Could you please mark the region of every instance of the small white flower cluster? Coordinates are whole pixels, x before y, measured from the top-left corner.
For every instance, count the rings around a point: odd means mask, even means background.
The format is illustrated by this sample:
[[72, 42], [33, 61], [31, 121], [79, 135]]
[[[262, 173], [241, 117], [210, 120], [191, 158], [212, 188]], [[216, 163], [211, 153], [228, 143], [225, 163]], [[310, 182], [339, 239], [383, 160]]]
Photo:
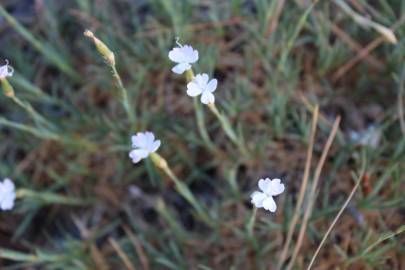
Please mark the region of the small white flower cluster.
[[[195, 75], [192, 81], [187, 84], [187, 94], [192, 97], [197, 97], [195, 96], [201, 95], [201, 99], [200, 99], [203, 104], [211, 104], [215, 102], [215, 98], [213, 94], [217, 87], [217, 80], [213, 79], [209, 80], [209, 76], [205, 73]], [[190, 45], [181, 45], [177, 40], [176, 42], [179, 47], [176, 47], [171, 50], [168, 55], [169, 59], [178, 64], [172, 68], [173, 73], [181, 74], [190, 69], [192, 64], [198, 61], [199, 57], [198, 51], [193, 49]]]
[[6, 64], [2, 66], [0, 66], [0, 79], [3, 79], [7, 77], [11, 77], [13, 75], [14, 71], [14, 70], [9, 64], [8, 60], [5, 60]]
[[[280, 179], [267, 179], [260, 179], [258, 183], [259, 189], [262, 191], [256, 191], [251, 194], [251, 202], [258, 208], [263, 208], [271, 212], [275, 212], [277, 208], [273, 196], [279, 195], [284, 192], [285, 188]], [[132, 160], [133, 163], [137, 163], [141, 160], [146, 158], [152, 153], [157, 151], [161, 144], [160, 140], [155, 140], [155, 135], [151, 132], [138, 132], [136, 135], [132, 136], [132, 147], [135, 148], [130, 151], [129, 156]], [[209, 79], [209, 76], [205, 73], [201, 74], [197, 74], [192, 81], [187, 84], [187, 95], [194, 97], [201, 95], [201, 102], [204, 104], [211, 104], [215, 102], [215, 98], [213, 94], [217, 87], [218, 83], [216, 79]], [[173, 48], [169, 53], [169, 59], [178, 64], [172, 68], [173, 73], [181, 74], [190, 69], [192, 64], [198, 61], [199, 55], [197, 50], [194, 50], [190, 45], [182, 45], [176, 41], [178, 47]]]
[[14, 201], [16, 197], [15, 188], [14, 184], [12, 180], [8, 178], [6, 178], [1, 182], [0, 180], [0, 209], [6, 211], [6, 210], [10, 210], [12, 209], [14, 205]]

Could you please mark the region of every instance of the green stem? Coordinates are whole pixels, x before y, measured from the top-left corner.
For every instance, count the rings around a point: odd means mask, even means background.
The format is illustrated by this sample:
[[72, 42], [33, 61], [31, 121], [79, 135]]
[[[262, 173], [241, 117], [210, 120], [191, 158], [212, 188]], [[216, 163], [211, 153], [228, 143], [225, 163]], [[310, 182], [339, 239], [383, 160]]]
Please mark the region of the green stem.
[[83, 200], [78, 198], [74, 198], [57, 194], [49, 192], [39, 192], [27, 189], [18, 189], [16, 192], [16, 198], [31, 198], [47, 204], [54, 204], [75, 205], [73, 206], [86, 205], [90, 203], [90, 201], [88, 200]]
[[5, 18], [5, 19], [10, 25], [13, 28], [25, 39], [37, 50], [41, 53], [47, 58], [61, 70], [75, 80], [77, 81], [81, 80], [79, 74], [72, 68], [71, 64], [67, 61], [65, 57], [61, 57], [57, 50], [52, 47], [48, 46], [42, 42], [32, 35], [30, 31], [29, 31], [23, 26], [0, 5], [0, 15]]
[[197, 125], [200, 135], [202, 138], [204, 142], [210, 150], [214, 152], [216, 151], [216, 147], [215, 145], [209, 137], [205, 124], [204, 119], [201, 108], [199, 105], [198, 100], [199, 99], [195, 98], [193, 100], [195, 111], [195, 113], [197, 121]]
[[47, 130], [45, 129], [39, 129], [23, 124], [10, 121], [6, 118], [0, 117], [0, 125], [2, 125], [17, 129], [21, 131], [27, 132], [36, 136], [40, 138], [45, 139], [59, 141], [63, 141], [62, 137], [55, 133]]
[[[232, 127], [228, 118], [220, 113], [214, 103], [212, 103], [207, 105], [220, 122], [221, 126], [225, 133], [232, 142], [237, 145], [241, 152], [244, 156], [249, 157], [249, 152], [243, 142], [238, 139]], [[194, 106], [196, 111], [197, 123], [199, 130], [200, 134], [207, 145], [211, 150], [215, 149], [215, 146], [209, 138], [209, 137], [204, 124], [204, 121], [201, 114], [198, 110], [198, 102], [196, 98], [194, 98]], [[187, 82], [191, 82], [194, 78], [194, 73], [192, 69], [186, 70], [186, 78]]]
[[29, 103], [25, 102], [24, 102], [17, 97], [15, 96], [11, 96], [13, 97], [10, 97], [15, 103], [27, 111], [27, 112], [34, 120], [38, 125], [42, 125], [41, 124], [49, 128], [54, 129], [55, 129], [55, 126], [50, 122], [46, 119], [33, 108]]
[[208, 104], [209, 108], [218, 119], [220, 122], [223, 129], [225, 133], [232, 142], [238, 147], [240, 151], [244, 156], [249, 157], [249, 152], [243, 142], [240, 141], [234, 131], [232, 127], [228, 118], [220, 113], [214, 103]]
[[206, 212], [198, 202], [190, 190], [187, 185], [180, 181], [170, 168], [166, 160], [156, 153], [151, 153], [150, 156], [151, 159], [155, 165], [155, 166], [159, 168], [174, 182], [176, 190], [192, 205], [203, 221], [207, 224], [212, 226], [213, 224], [212, 220]]
[[254, 228], [256, 221], [257, 214], [258, 208], [254, 206], [252, 215], [247, 225], [247, 234], [250, 241], [254, 249], [257, 250], [258, 248], [258, 244], [255, 237], [254, 236]]
[[114, 78], [121, 93], [121, 101], [125, 111], [126, 111], [130, 123], [134, 128], [135, 122], [135, 116], [131, 108], [128, 97], [128, 92], [126, 88], [124, 86], [121, 79], [120, 75], [119, 75], [115, 66], [116, 65], [111, 65], [112, 70], [113, 74], [113, 78]]

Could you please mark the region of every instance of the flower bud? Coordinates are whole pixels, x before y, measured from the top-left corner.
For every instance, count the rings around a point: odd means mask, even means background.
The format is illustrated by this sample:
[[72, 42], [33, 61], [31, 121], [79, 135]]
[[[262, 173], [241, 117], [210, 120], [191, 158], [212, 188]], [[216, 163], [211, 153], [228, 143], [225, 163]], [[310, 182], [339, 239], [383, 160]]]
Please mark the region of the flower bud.
[[98, 51], [103, 57], [107, 62], [109, 65], [114, 66], [115, 66], [115, 57], [113, 52], [100, 40], [96, 37], [95, 36], [90, 30], [86, 30], [84, 33], [84, 35], [92, 39]]

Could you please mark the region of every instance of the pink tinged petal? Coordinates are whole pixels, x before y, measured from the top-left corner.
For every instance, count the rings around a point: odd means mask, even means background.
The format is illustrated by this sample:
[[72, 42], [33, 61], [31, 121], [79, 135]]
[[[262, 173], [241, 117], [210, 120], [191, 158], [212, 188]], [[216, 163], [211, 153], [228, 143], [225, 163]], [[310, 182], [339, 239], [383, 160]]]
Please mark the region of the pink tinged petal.
[[187, 95], [192, 96], [190, 97], [194, 97], [200, 95], [202, 93], [201, 89], [196, 83], [192, 82], [191, 82], [187, 84]]
[[214, 92], [216, 90], [217, 86], [217, 81], [216, 79], [212, 79], [208, 84], [206, 90], [212, 92]]
[[161, 141], [159, 140], [157, 140], [153, 142], [149, 150], [150, 152], [154, 152], [157, 151], [161, 144]]
[[272, 196], [278, 195], [284, 192], [285, 188], [284, 184], [281, 184], [281, 180], [279, 179], [273, 179], [272, 181], [271, 179], [270, 186], [269, 184], [267, 191], [266, 189], [266, 193]]
[[259, 189], [264, 192], [266, 192], [268, 189], [269, 184], [270, 186], [270, 179], [266, 178], [267, 179], [260, 179], [258, 183]]
[[181, 50], [181, 48], [175, 47], [177, 48], [173, 48], [169, 53], [168, 56], [171, 61], [178, 63], [184, 62], [184, 56]]
[[208, 91], [204, 91], [201, 96], [201, 102], [204, 104], [210, 104], [215, 102], [215, 98], [213, 94], [212, 93]]
[[251, 203], [255, 205], [258, 209], [259, 208], [263, 207], [263, 202], [266, 198], [267, 197], [264, 193], [256, 191], [251, 194]]
[[264, 209], [269, 211], [271, 212], [275, 212], [277, 208], [276, 204], [274, 200], [271, 196], [267, 196], [263, 201], [263, 207]]
[[185, 71], [191, 68], [191, 65], [187, 63], [181, 63], [177, 65], [172, 68], [172, 71], [177, 74], [183, 74], [184, 72]]

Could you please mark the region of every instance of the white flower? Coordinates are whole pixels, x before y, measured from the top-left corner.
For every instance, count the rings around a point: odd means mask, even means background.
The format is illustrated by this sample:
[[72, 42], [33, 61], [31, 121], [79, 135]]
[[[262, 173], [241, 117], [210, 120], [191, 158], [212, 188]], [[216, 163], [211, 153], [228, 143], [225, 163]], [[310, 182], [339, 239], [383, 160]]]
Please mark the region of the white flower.
[[131, 141], [132, 139], [132, 146], [134, 149], [129, 153], [129, 157], [132, 159], [133, 163], [138, 163], [140, 160], [145, 158], [149, 156], [149, 154], [155, 152], [159, 148], [161, 144], [160, 140], [155, 140], [155, 135], [151, 132], [138, 132], [136, 135], [132, 136]]
[[194, 77], [193, 81], [188, 83], [187, 86], [187, 94], [192, 97], [193, 97], [197, 96], [201, 94], [201, 102], [204, 104], [208, 104], [213, 103], [215, 102], [215, 98], [213, 94], [217, 87], [217, 80], [213, 79], [209, 81], [209, 78], [207, 74], [203, 73], [204, 74], [198, 74]]
[[380, 143], [382, 135], [382, 129], [378, 127], [373, 125], [369, 125], [367, 129], [359, 132], [355, 131], [350, 131], [350, 137], [351, 141], [359, 145], [364, 146], [369, 146], [369, 147], [374, 149], [378, 147]]
[[271, 180], [268, 178], [264, 179], [260, 179], [258, 183], [259, 189], [263, 192], [256, 191], [251, 194], [251, 202], [258, 208], [263, 208], [271, 212], [275, 212], [277, 208], [276, 204], [273, 197], [282, 193], [285, 189], [284, 184], [281, 184], [281, 179], [275, 179]]
[[10, 210], [12, 209], [14, 205], [14, 201], [16, 196], [14, 183], [9, 178], [5, 178], [2, 183], [1, 181], [0, 184], [0, 209], [3, 210]]
[[1, 79], [12, 76], [14, 71], [14, 70], [10, 65], [9, 67], [9, 63], [8, 60], [5, 60], [6, 64], [2, 66], [0, 66], [0, 79]]
[[168, 55], [169, 59], [174, 62], [178, 64], [172, 68], [173, 73], [181, 74], [185, 71], [190, 69], [191, 68], [191, 64], [197, 62], [199, 58], [199, 56], [198, 51], [193, 49], [192, 47], [188, 45], [184, 45], [184, 46], [179, 43], [177, 37], [176, 42], [179, 47], [176, 47], [171, 50]]

